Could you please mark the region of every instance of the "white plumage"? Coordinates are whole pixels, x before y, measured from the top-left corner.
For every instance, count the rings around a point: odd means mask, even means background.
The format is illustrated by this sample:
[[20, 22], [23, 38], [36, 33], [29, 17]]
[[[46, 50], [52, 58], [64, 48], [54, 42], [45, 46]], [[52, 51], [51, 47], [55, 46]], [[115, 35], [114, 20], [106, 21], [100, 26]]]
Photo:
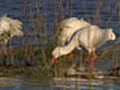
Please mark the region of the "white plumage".
[[[22, 22], [18, 20], [14, 19], [4, 16], [0, 18], [0, 43], [3, 45], [7, 44], [8, 40], [15, 36], [22, 36], [23, 34], [22, 30], [21, 32], [22, 28]], [[4, 47], [3, 50], [5, 49]]]
[[82, 19], [80, 20], [75, 17], [71, 17], [71, 18], [66, 19], [59, 24], [58, 31], [58, 41], [60, 44], [61, 46], [61, 44], [64, 45], [65, 45], [65, 43], [69, 41], [69, 40], [73, 34], [75, 32], [80, 28], [85, 27], [91, 24], [87, 22]]
[[0, 18], [0, 35], [6, 32], [10, 32], [11, 33], [11, 37], [16, 36], [22, 36], [23, 34], [22, 30], [21, 32], [22, 28], [22, 22], [18, 20], [14, 19], [4, 16]]
[[78, 33], [79, 40], [78, 38], [79, 42], [79, 46], [80, 45], [86, 49], [87, 49], [89, 53], [94, 52], [96, 49], [97, 48], [101, 46], [107, 42], [107, 41], [111, 40], [115, 40], [116, 38], [116, 37], [112, 29], [111, 28], [105, 29], [101, 29], [97, 26], [96, 25], [93, 25], [86, 27], [82, 32]]
[[[82, 19], [79, 20], [79, 19], [75, 17], [71, 17], [71, 18], [66, 19], [61, 22], [58, 27], [57, 36], [57, 44], [62, 46], [67, 44], [67, 43], [70, 39], [74, 32], [75, 32], [80, 28], [85, 27], [91, 24], [87, 22]], [[71, 55], [73, 55], [71, 52], [70, 57], [70, 61], [73, 62], [73, 56]], [[76, 48], [80, 49], [82, 48], [78, 47]]]
[[81, 29], [74, 33], [68, 44], [64, 46], [58, 46], [53, 50], [52, 54], [54, 58], [53, 59], [55, 62], [55, 59], [61, 56], [68, 54], [76, 48], [76, 47], [81, 46], [85, 48], [87, 50], [88, 50], [89, 53], [94, 53], [96, 49], [97, 48], [101, 46], [107, 42], [107, 41], [111, 40], [115, 40], [116, 38], [116, 37], [113, 31], [111, 30], [113, 29], [101, 29], [95, 25], [89, 25], [89, 26], [82, 28], [82, 31]]

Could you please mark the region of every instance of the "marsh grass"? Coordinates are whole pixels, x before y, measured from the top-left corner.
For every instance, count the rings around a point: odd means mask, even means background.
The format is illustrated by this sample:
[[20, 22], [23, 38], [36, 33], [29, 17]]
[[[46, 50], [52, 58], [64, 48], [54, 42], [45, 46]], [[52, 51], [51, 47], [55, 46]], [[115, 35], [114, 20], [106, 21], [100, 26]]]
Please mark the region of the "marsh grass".
[[[32, 40], [36, 40], [38, 41], [35, 45], [31, 44], [26, 44], [26, 42], [24, 42], [24, 38], [21, 38], [22, 46], [20, 46], [16, 48], [11, 44], [9, 46], [8, 54], [6, 57], [1, 51], [0, 56], [0, 63], [1, 67], [0, 68], [1, 76], [14, 77], [14, 76], [22, 78], [23, 77], [37, 78], [42, 79], [40, 78], [46, 79], [43, 77], [47, 77], [49, 78], [55, 75], [51, 72], [44, 67], [49, 66], [50, 63], [51, 53], [53, 49], [57, 44], [56, 38], [58, 34], [57, 31], [58, 24], [67, 17], [68, 17], [72, 16], [74, 11], [73, 12], [72, 0], [67, 0], [66, 2], [66, 6], [67, 7], [63, 6], [63, 0], [54, 0], [53, 4], [55, 9], [54, 16], [54, 21], [50, 22], [48, 22], [48, 18], [49, 18], [48, 14], [45, 10], [44, 16], [41, 10], [45, 1], [43, 0], [43, 2], [39, 3], [38, 4], [36, 0], [36, 13], [33, 11], [29, 10], [26, 0], [25, 0], [24, 11], [23, 16], [26, 16], [28, 11], [30, 12], [30, 21], [29, 25], [31, 30], [29, 31], [33, 31], [29, 34], [35, 39]], [[114, 45], [111, 45], [105, 49], [103, 49], [96, 53], [99, 55], [99, 59], [103, 59], [105, 58], [114, 60], [116, 64], [114, 65], [118, 65], [119, 62], [120, 64], [119, 57], [119, 49], [116, 49], [117, 46], [118, 48], [118, 43], [117, 45], [113, 44]], [[57, 60], [55, 68], [56, 68], [55, 73], [57, 73], [57, 76], [64, 76], [65, 69], [66, 71], [70, 65], [69, 59], [68, 56], [64, 56]], [[89, 21], [95, 24], [99, 25], [103, 24], [100, 21], [101, 17], [100, 14], [103, 4], [102, 6], [102, 1], [99, 0], [97, 4], [98, 7], [93, 16], [93, 17], [95, 21], [94, 23], [92, 19], [87, 18]], [[75, 57], [78, 57], [78, 59], [83, 60], [87, 57], [87, 53], [85, 52], [74, 51]], [[108, 20], [106, 25], [108, 25], [109, 24], [111, 20], [110, 18], [112, 17], [110, 11], [111, 13], [110, 4], [112, 2], [109, 2], [108, 5], [108, 16], [109, 16], [107, 20]], [[50, 32], [54, 32], [53, 35], [49, 35], [48, 31], [49, 29], [49, 23], [53, 23], [51, 24], [55, 30], [52, 31], [52, 29]], [[119, 7], [119, 27], [120, 25], [120, 5]], [[99, 60], [100, 63], [104, 65], [104, 60]], [[84, 6], [85, 11], [86, 13], [88, 9], [86, 7], [88, 6]], [[64, 66], [64, 70], [63, 69]], [[61, 72], [62, 70], [62, 74]]]

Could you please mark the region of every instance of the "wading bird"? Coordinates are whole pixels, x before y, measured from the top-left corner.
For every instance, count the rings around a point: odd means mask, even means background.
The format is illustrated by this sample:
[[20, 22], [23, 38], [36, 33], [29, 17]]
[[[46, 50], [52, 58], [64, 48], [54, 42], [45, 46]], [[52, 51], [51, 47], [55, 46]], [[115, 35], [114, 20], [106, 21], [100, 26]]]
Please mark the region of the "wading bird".
[[108, 41], [111, 40], [115, 40], [116, 38], [116, 36], [112, 30], [113, 29], [108, 28], [110, 29], [100, 29], [98, 26], [94, 25], [89, 25], [89, 26], [82, 28], [78, 29], [72, 36], [69, 41], [65, 46], [58, 46], [53, 50], [52, 54], [54, 58], [52, 58], [52, 62], [54, 63], [58, 57], [59, 58], [61, 56], [66, 55], [73, 51], [76, 47], [81, 46], [87, 50], [89, 54], [87, 55], [90, 56], [89, 64], [89, 68], [92, 72], [93, 69], [93, 66], [96, 59], [97, 59], [97, 55], [95, 53], [96, 49], [104, 44]]
[[[80, 19], [80, 20], [75, 17], [71, 17], [71, 18], [66, 19], [61, 22], [58, 27], [57, 36], [58, 39], [57, 40], [58, 45], [63, 46], [67, 44], [67, 43], [70, 39], [74, 32], [75, 32], [79, 29], [83, 27], [85, 27], [91, 24], [87, 22], [82, 19]], [[73, 62], [73, 53], [70, 53], [70, 58], [72, 64]], [[78, 48], [80, 49], [81, 48], [77, 47]]]
[[21, 32], [22, 28], [22, 22], [18, 20], [14, 19], [4, 16], [0, 18], [0, 43], [3, 47], [3, 53], [6, 54], [7, 54], [6, 49], [6, 45], [9, 39], [10, 40], [12, 37], [17, 36], [22, 36], [23, 34], [22, 30]]

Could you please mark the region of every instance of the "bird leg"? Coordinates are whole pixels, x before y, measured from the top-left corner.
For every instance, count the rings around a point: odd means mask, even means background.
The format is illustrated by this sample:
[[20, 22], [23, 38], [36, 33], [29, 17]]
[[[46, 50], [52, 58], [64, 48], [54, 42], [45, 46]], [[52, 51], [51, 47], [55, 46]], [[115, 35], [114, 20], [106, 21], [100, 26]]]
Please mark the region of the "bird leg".
[[90, 71], [93, 71], [94, 67], [94, 64], [97, 58], [97, 55], [95, 54], [93, 54], [91, 58], [90, 56], [89, 67]]
[[73, 64], [73, 53], [72, 51], [69, 55], [70, 63]]
[[90, 60], [89, 59], [91, 58], [91, 54], [89, 52], [87, 58], [86, 57], [84, 61], [83, 59], [83, 63], [89, 63]]
[[3, 45], [3, 51], [4, 55], [7, 55], [7, 52], [6, 47], [7, 46]]
[[95, 53], [92, 57], [93, 61], [95, 61], [98, 57]]

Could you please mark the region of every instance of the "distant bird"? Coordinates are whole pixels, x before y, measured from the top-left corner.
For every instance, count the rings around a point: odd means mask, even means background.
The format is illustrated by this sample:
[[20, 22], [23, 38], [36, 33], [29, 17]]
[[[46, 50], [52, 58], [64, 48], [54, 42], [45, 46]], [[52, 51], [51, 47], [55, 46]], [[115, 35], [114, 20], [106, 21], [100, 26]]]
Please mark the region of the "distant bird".
[[[66, 19], [61, 22], [58, 27], [57, 36], [58, 39], [57, 40], [58, 45], [59, 45], [63, 46], [67, 44], [67, 43], [70, 39], [74, 32], [75, 32], [79, 29], [83, 27], [85, 27], [91, 24], [82, 19], [79, 19], [75, 17], [71, 17], [71, 18]], [[72, 64], [73, 61], [73, 53], [70, 53], [70, 58]], [[78, 47], [76, 47], [80, 49], [82, 48]]]
[[93, 56], [91, 57], [90, 60], [89, 66], [90, 70], [93, 70], [94, 61], [97, 59], [97, 55], [95, 54], [96, 48], [100, 47], [101, 46], [107, 42], [107, 41], [111, 40], [115, 40], [116, 38], [116, 37], [113, 31], [111, 30], [113, 29], [100, 29], [98, 26], [94, 25], [89, 25], [89, 26], [82, 28], [80, 28], [77, 32], [76, 31], [73, 35], [67, 45], [63, 46], [58, 46], [54, 49], [52, 53], [53, 57], [52, 59], [54, 63], [58, 57], [59, 58], [61, 56], [66, 55], [73, 51], [76, 47], [80, 46], [84, 47], [88, 52], [90, 57], [91, 54]]
[[23, 35], [22, 28], [22, 22], [18, 20], [10, 18], [11, 17], [8, 17], [4, 16], [0, 18], [0, 44], [3, 45], [3, 53], [6, 54], [7, 54], [6, 50], [6, 46], [5, 45], [7, 44], [8, 40], [10, 40], [12, 37], [17, 36], [22, 36]]

